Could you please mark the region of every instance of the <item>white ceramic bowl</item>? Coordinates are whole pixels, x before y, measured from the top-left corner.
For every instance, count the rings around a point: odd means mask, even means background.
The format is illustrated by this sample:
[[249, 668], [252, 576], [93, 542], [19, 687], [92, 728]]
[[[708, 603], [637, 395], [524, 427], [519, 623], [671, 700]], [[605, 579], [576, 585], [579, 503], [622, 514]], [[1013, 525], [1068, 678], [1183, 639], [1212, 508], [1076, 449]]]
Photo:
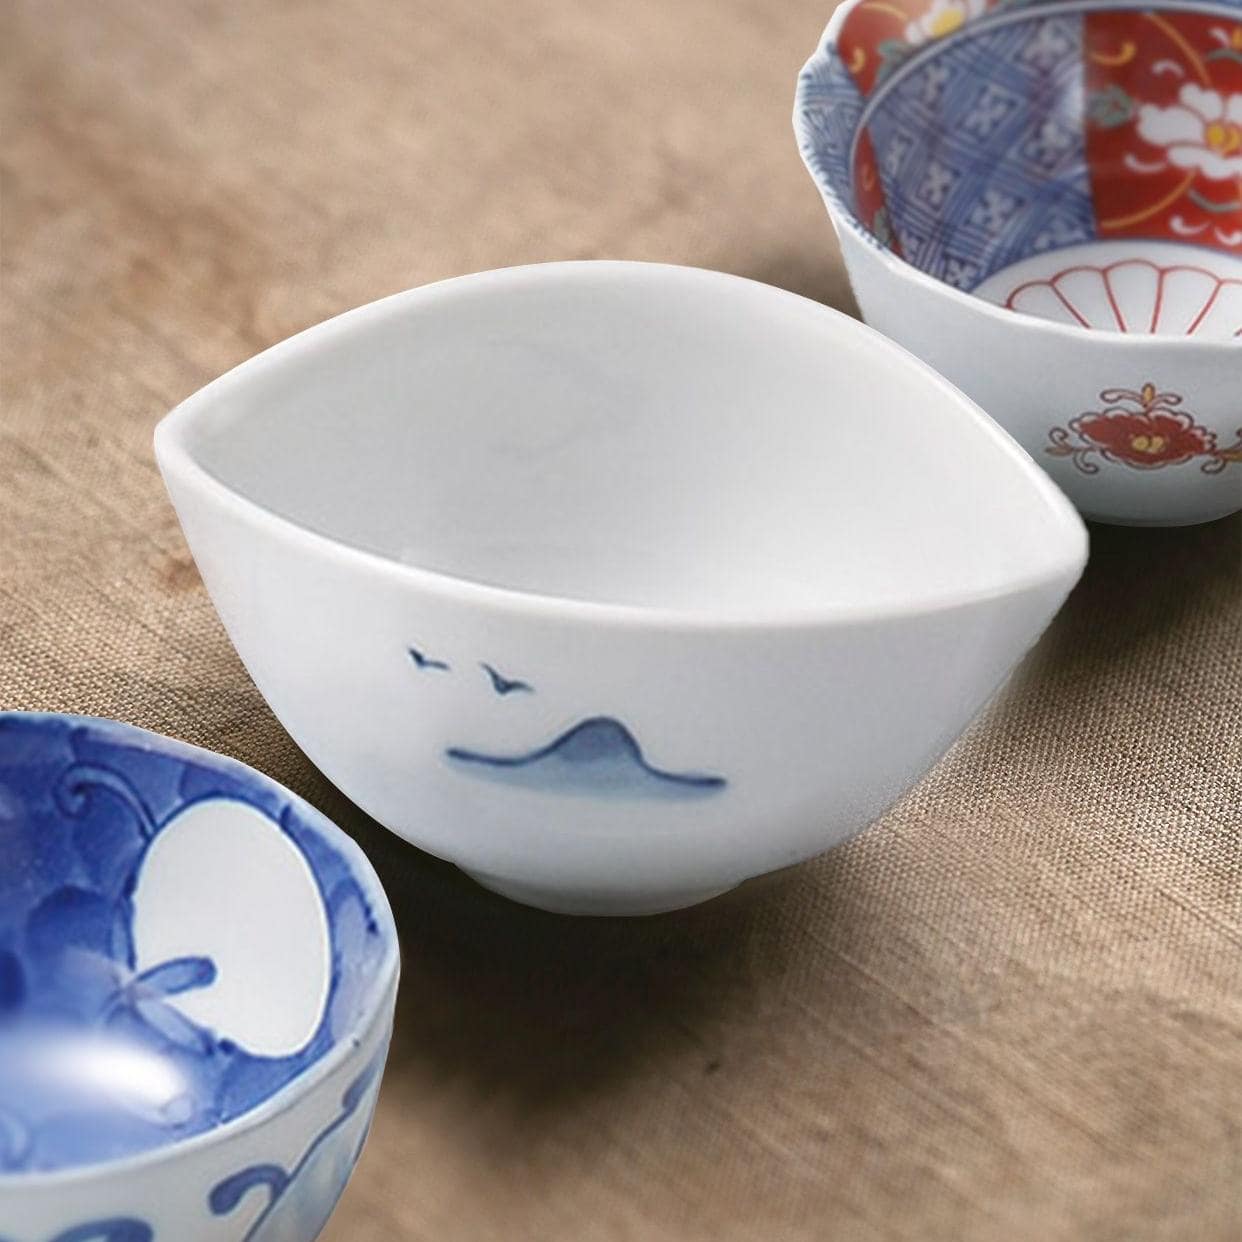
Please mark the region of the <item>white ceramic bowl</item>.
[[377, 1094], [389, 1037], [398, 970], [397, 941], [388, 904], [367, 859], [346, 835], [282, 787], [235, 762], [114, 721], [71, 716], [5, 713], [0, 718], [0, 1239], [16, 1242], [313, 1242], [331, 1213], [360, 1152]]
[[156, 430], [156, 453], [191, 548], [228, 632], [270, 706], [315, 763], [359, 805], [389, 828], [515, 899], [562, 912], [643, 913], [690, 905], [754, 875], [804, 859], [859, 831], [937, 759], [1042, 630], [1081, 571], [1086, 547], [1083, 526], [1061, 494], [1001, 430], [930, 369], [864, 326], [814, 302], [733, 276], [656, 264], [559, 263], [475, 275], [402, 293], [311, 329], [243, 365], [180, 405]]
[[1119, 523], [1176, 525], [1216, 519], [1242, 507], [1242, 11], [1237, 3], [1164, 1], [1143, 5], [1105, 0], [849, 0], [838, 7], [799, 80], [793, 121], [801, 153], [829, 209], [861, 309], [867, 321], [932, 364], [1010, 431], [1088, 516]]

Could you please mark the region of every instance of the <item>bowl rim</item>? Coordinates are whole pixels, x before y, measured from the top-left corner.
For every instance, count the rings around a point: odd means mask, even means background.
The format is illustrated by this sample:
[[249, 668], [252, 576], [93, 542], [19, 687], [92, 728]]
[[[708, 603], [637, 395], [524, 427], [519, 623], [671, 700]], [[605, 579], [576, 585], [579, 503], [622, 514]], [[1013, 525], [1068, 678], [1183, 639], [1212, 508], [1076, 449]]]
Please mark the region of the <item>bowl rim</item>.
[[[932, 367], [878, 331], [836, 309], [784, 289], [741, 276], [691, 266], [626, 260], [568, 260], [486, 270], [417, 286], [351, 309], [291, 336], [238, 365], [181, 402], [157, 424], [154, 437], [155, 456], [171, 492], [174, 481], [300, 551], [356, 567], [466, 605], [503, 610], [529, 618], [643, 630], [709, 633], [780, 632], [910, 618], [964, 608], [1077, 579], [1087, 559], [1087, 531], [1078, 513], [1060, 489], [1007, 431]], [[190, 441], [197, 420], [235, 387], [274, 367], [283, 367], [343, 337], [365, 332], [415, 306], [470, 288], [485, 295], [491, 287], [557, 281], [590, 273], [607, 280], [633, 278], [659, 283], [680, 280], [770, 300], [824, 326], [827, 336], [843, 332], [916, 373], [921, 381], [944, 395], [970, 425], [969, 434], [987, 437], [1009, 460], [1036, 495], [1046, 517], [1047, 536], [1058, 544], [1058, 556], [975, 590], [932, 590], [918, 596], [873, 602], [844, 600], [772, 612], [718, 614], [713, 612], [575, 598], [492, 584], [404, 562], [312, 529], [234, 488], [201, 464]]]
[[[1133, 351], [1158, 347], [1222, 357], [1239, 347], [1229, 339], [1214, 339], [1172, 334], [1111, 332], [1055, 322], [1018, 310], [1002, 307], [929, 275], [883, 245], [858, 218], [855, 211], [819, 165], [813, 133], [804, 118], [808, 89], [818, 69], [834, 61], [842, 63], [836, 46], [848, 14], [869, 0], [843, 0], [833, 12], [814, 51], [806, 60], [797, 79], [793, 112], [793, 126], [800, 157], [821, 195], [832, 222], [839, 232], [843, 227], [899, 279], [906, 280], [998, 324], [1012, 324], [1068, 341], [1094, 342], [1101, 348]], [[1207, 7], [1222, 7], [1188, 0], [1065, 0], [1038, 0], [997, 14], [993, 8], [968, 19], [956, 31], [943, 39], [931, 41], [910, 59], [931, 58], [942, 46], [969, 36], [972, 29], [999, 21], [1015, 22], [1031, 18], [1047, 7], [1072, 12], [1148, 8], [1196, 13]]]
[[96, 729], [114, 738], [174, 757], [186, 763], [221, 770], [267, 786], [294, 807], [306, 827], [343, 860], [359, 886], [384, 937], [385, 950], [373, 979], [368, 984], [355, 1026], [343, 1033], [319, 1058], [269, 1096], [230, 1121], [187, 1137], [127, 1155], [48, 1170], [0, 1172], [0, 1202], [11, 1192], [44, 1190], [68, 1183], [76, 1185], [133, 1173], [213, 1147], [260, 1127], [288, 1111], [355, 1056], [366, 1045], [378, 1022], [383, 1022], [400, 975], [400, 949], [396, 925], [388, 898], [370, 860], [357, 842], [327, 816], [284, 785], [240, 760], [112, 717], [50, 711], [25, 711], [0, 709], [0, 724], [8, 718], [41, 723], [56, 721]]

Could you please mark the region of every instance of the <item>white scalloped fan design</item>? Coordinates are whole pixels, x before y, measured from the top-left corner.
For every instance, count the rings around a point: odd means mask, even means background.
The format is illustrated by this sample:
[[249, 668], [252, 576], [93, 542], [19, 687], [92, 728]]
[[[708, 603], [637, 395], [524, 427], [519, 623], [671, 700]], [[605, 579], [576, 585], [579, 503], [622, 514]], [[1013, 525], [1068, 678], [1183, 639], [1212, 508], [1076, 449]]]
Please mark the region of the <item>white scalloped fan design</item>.
[[1104, 331], [1172, 335], [1195, 335], [1213, 339], [1242, 335], [1242, 281], [1220, 277], [1205, 268], [1187, 265], [1159, 266], [1146, 259], [1130, 259], [1103, 266], [1080, 265], [1068, 268], [1045, 280], [1029, 281], [1015, 288], [1006, 300], [1006, 307], [1045, 319]]

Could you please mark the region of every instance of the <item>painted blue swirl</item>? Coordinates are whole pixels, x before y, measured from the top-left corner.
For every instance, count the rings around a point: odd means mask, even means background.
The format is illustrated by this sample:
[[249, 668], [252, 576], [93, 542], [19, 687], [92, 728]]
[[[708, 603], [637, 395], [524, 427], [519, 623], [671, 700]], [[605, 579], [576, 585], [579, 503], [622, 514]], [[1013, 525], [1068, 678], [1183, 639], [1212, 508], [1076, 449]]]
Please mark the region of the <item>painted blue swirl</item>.
[[207, 1203], [215, 1216], [232, 1215], [252, 1191], [266, 1192], [267, 1201], [243, 1237], [242, 1242], [277, 1242], [282, 1238], [315, 1238], [325, 1225], [363, 1148], [384, 1057], [383, 1049], [342, 1095], [340, 1112], [328, 1126], [318, 1133], [291, 1171], [272, 1163], [249, 1165], [219, 1182], [211, 1191]]

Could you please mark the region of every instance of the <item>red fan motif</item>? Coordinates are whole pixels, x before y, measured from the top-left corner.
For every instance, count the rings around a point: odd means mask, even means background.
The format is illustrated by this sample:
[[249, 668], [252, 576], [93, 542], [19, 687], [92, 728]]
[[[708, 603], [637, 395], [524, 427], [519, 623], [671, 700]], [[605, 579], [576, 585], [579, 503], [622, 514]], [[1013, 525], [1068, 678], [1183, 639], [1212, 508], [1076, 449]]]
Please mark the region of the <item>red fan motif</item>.
[[1209, 340], [1242, 336], [1242, 280], [1218, 276], [1207, 268], [1189, 265], [1162, 266], [1143, 258], [1130, 258], [1102, 266], [1079, 264], [1064, 269], [1047, 278], [1027, 281], [1015, 288], [1004, 302], [1008, 308], [1051, 321], [1111, 332], [1198, 336]]

